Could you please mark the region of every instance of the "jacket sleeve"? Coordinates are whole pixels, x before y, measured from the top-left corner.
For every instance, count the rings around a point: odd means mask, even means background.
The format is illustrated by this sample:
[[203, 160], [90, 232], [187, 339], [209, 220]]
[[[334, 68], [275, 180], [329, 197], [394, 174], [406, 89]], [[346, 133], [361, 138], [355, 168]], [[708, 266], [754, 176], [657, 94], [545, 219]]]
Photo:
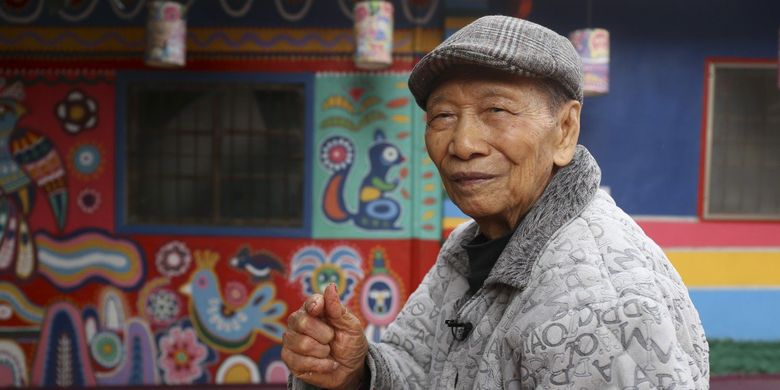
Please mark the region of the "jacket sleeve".
[[[437, 321], [446, 282], [440, 261], [429, 271], [418, 288], [409, 298], [396, 318], [384, 332], [380, 343], [371, 343], [366, 360], [370, 373], [370, 387], [374, 389], [427, 389], [429, 381], [428, 374], [430, 366], [434, 340], [440, 321]], [[291, 376], [288, 388], [298, 390], [315, 388], [298, 379]]]
[[685, 329], [689, 324], [680, 320], [677, 310], [653, 299], [642, 295], [626, 294], [604, 302], [587, 304], [535, 326], [519, 340], [515, 339], [521, 358], [520, 366], [523, 388], [633, 388], [708, 388], [708, 373], [706, 367], [702, 369], [702, 357], [707, 355], [706, 340], [696, 334], [696, 326]]

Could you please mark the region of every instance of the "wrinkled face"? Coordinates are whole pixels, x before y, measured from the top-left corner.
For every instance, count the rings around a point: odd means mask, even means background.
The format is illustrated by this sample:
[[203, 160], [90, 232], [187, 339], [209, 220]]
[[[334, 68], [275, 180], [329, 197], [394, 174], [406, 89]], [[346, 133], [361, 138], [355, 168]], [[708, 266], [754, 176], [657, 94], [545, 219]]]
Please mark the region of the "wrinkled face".
[[507, 224], [511, 230], [541, 195], [554, 173], [554, 157], [559, 148], [560, 132], [555, 131], [558, 126], [556, 116], [549, 112], [547, 96], [538, 82], [532, 79], [491, 72], [480, 71], [451, 76], [440, 83], [431, 94], [427, 102], [427, 119], [426, 142], [428, 153], [440, 172], [444, 186], [453, 202], [466, 214], [474, 218], [484, 230], [481, 220]]

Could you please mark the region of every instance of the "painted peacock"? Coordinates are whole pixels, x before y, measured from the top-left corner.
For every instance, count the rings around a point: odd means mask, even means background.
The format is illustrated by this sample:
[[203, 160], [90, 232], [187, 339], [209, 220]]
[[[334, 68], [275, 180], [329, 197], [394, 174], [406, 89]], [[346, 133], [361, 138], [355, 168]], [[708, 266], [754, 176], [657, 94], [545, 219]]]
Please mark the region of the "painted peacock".
[[35, 202], [35, 190], [42, 190], [47, 197], [57, 225], [60, 230], [64, 227], [67, 215], [67, 198], [66, 175], [62, 160], [52, 142], [46, 137], [30, 130], [18, 127], [18, 121], [26, 112], [26, 108], [21, 103], [24, 98], [23, 85], [18, 81], [8, 86], [3, 79], [0, 79], [0, 196], [0, 255], [0, 271], [9, 270], [13, 264], [17, 278], [28, 279], [36, 269], [37, 257], [27, 220]]

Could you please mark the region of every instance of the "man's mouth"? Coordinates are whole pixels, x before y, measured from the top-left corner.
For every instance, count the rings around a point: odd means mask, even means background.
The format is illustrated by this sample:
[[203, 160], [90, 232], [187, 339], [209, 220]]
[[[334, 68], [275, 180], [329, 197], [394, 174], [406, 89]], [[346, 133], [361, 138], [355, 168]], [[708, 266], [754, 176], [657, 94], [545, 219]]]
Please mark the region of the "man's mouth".
[[483, 183], [495, 177], [496, 176], [488, 173], [478, 172], [458, 172], [450, 176], [450, 180], [459, 185], [470, 185]]

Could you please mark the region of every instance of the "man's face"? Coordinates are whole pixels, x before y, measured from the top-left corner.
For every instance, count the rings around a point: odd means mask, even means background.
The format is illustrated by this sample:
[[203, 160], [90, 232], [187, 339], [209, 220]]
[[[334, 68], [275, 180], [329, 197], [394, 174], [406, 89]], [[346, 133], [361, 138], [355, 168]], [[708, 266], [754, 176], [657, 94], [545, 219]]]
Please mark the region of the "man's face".
[[487, 71], [471, 71], [448, 77], [434, 89], [427, 101], [427, 117], [426, 144], [429, 155], [439, 170], [445, 189], [455, 204], [466, 214], [474, 218], [487, 233], [484, 223], [502, 225], [511, 231], [542, 193], [553, 175], [556, 153], [560, 152], [561, 136], [557, 115], [549, 112], [547, 96], [536, 80]]

